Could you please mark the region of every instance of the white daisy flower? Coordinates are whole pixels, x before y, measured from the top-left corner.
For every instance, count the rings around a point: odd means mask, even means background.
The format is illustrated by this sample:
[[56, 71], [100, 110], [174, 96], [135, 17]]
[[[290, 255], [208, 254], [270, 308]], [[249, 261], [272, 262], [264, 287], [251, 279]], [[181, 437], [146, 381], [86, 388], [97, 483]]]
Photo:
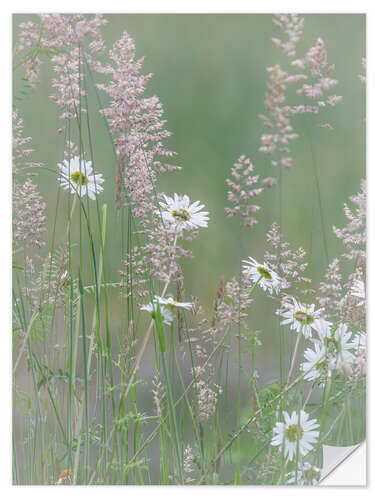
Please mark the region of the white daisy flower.
[[304, 456], [313, 449], [313, 444], [317, 442], [319, 434], [318, 430], [319, 426], [316, 419], [309, 420], [309, 415], [304, 411], [302, 409], [299, 415], [294, 410], [290, 416], [285, 410], [283, 413], [285, 423], [281, 422], [277, 422], [273, 430], [274, 434], [271, 443], [274, 446], [278, 446], [281, 451], [284, 447], [284, 455], [287, 459], [287, 461], [292, 460], [297, 451], [297, 445], [298, 443], [299, 456]]
[[341, 370], [343, 367], [352, 363], [354, 356], [350, 350], [358, 346], [359, 343], [351, 342], [352, 334], [348, 329], [347, 324], [339, 324], [336, 330], [332, 328], [332, 324], [321, 318], [316, 322], [315, 329], [319, 336], [319, 340], [313, 339], [316, 348], [326, 349], [329, 360], [328, 364], [330, 370]]
[[315, 343], [314, 348], [315, 349], [307, 348], [304, 353], [305, 362], [301, 363], [301, 370], [304, 372], [308, 371], [304, 377], [307, 381], [312, 381], [319, 378], [323, 376], [329, 376], [330, 372], [328, 364], [328, 360], [326, 354], [326, 348], [320, 343]]
[[95, 200], [97, 194], [104, 190], [101, 185], [104, 181], [104, 180], [101, 174], [94, 173], [91, 161], [80, 160], [78, 156], [75, 156], [69, 160], [64, 159], [63, 163], [59, 163], [58, 166], [60, 170], [60, 176], [59, 181], [61, 186], [65, 189], [70, 189], [71, 193], [76, 193], [83, 198], [87, 194], [91, 200]]
[[318, 484], [320, 477], [321, 469], [307, 462], [303, 462], [305, 463], [299, 465], [297, 475], [295, 470], [292, 471], [286, 474], [286, 480], [287, 478], [286, 484], [292, 484], [300, 486], [305, 485], [312, 485], [314, 486]]
[[189, 302], [179, 302], [175, 300], [171, 297], [165, 298], [163, 298], [159, 296], [155, 296], [155, 298], [159, 303], [160, 304], [167, 306], [171, 309], [173, 310], [175, 307], [182, 308], [187, 310], [191, 310], [193, 306], [193, 304]]
[[[326, 338], [330, 338], [331, 332], [332, 323], [325, 320], [324, 318], [320, 317], [314, 322], [314, 328], [316, 332], [317, 332], [321, 343], [324, 343]], [[313, 340], [314, 342], [318, 342], [314, 339]]]
[[324, 343], [326, 346], [328, 351], [332, 351], [333, 355], [330, 362], [330, 368], [339, 370], [345, 366], [349, 365], [353, 362], [354, 356], [351, 350], [353, 347], [353, 343], [350, 341], [352, 337], [352, 332], [348, 330], [347, 324], [342, 323], [338, 325], [335, 331], [331, 330], [330, 336], [325, 338]]
[[[172, 313], [169, 308], [159, 303], [160, 312], [162, 319], [163, 323], [167, 325], [171, 325], [171, 322], [172, 324], [174, 318]], [[140, 307], [140, 309], [149, 312], [153, 320], [154, 318], [155, 320], [157, 309], [157, 300], [154, 300], [154, 301]]]
[[354, 337], [352, 344], [352, 346], [354, 353], [353, 357], [345, 364], [344, 368], [347, 373], [349, 377], [354, 375], [357, 376], [361, 376], [366, 374], [367, 368], [366, 355], [367, 337], [365, 332], [359, 331]]
[[271, 294], [272, 294], [274, 290], [277, 295], [282, 287], [283, 289], [283, 283], [281, 278], [265, 263], [261, 264], [257, 262], [254, 258], [248, 256], [248, 260], [244, 260], [243, 272], [247, 276], [255, 283], [260, 279], [259, 286]]
[[200, 201], [196, 201], [190, 205], [190, 198], [186, 195], [180, 196], [175, 193], [173, 198], [164, 195], [165, 202], [160, 202], [161, 215], [165, 222], [171, 223], [181, 230], [185, 229], [189, 230], [198, 228], [199, 227], [207, 227], [208, 216], [208, 212], [203, 212], [199, 211], [205, 206], [200, 204]]
[[292, 303], [285, 303], [282, 308], [275, 313], [284, 318], [286, 318], [281, 323], [281, 325], [289, 324], [291, 329], [302, 333], [306, 339], [312, 337], [312, 328], [316, 328], [316, 323], [319, 317], [320, 317], [321, 309], [315, 311], [315, 305], [313, 304], [306, 306], [299, 302], [292, 296]]
[[357, 306], [362, 306], [365, 302], [365, 285], [363, 281], [361, 280], [355, 280], [351, 289], [351, 295], [355, 296], [363, 300], [358, 303]]

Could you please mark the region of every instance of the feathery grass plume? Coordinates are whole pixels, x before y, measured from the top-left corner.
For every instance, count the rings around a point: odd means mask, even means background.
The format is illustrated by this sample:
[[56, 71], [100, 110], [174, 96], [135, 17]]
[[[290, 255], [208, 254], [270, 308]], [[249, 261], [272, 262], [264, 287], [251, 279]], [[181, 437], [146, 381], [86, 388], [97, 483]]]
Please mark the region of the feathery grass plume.
[[[87, 64], [94, 68], [100, 63], [96, 59], [99, 54], [103, 53], [105, 47], [100, 28], [108, 23], [99, 13], [90, 18], [80, 14], [64, 15], [54, 14], [42, 15], [43, 32], [46, 39], [42, 41], [42, 48], [45, 44], [49, 49], [57, 53], [51, 59], [56, 77], [52, 81], [52, 86], [56, 92], [49, 97], [63, 110], [60, 118], [65, 119], [79, 118], [79, 114], [86, 111], [82, 98], [87, 94], [82, 83], [86, 74], [82, 64]], [[59, 47], [64, 47], [63, 52]]]
[[266, 484], [272, 484], [273, 477], [277, 472], [279, 468], [279, 459], [277, 455], [271, 451], [268, 451], [265, 455], [261, 461], [255, 461], [255, 465], [256, 473], [253, 475], [256, 477], [248, 477], [248, 480], [253, 484], [263, 485]]
[[[333, 226], [333, 231], [345, 246], [345, 250], [340, 257], [335, 259], [329, 266], [324, 279], [320, 285], [318, 301], [320, 305], [325, 309], [327, 317], [335, 321], [339, 320], [351, 324], [355, 324], [360, 328], [365, 328], [366, 322], [365, 285], [366, 267], [366, 199], [367, 197], [365, 180], [361, 184], [361, 191], [348, 198], [354, 205], [353, 209], [345, 202], [344, 207], [344, 212], [348, 220], [347, 225], [340, 229]], [[347, 277], [343, 277], [339, 267], [344, 268], [344, 261], [349, 261], [354, 265], [354, 269]], [[352, 290], [358, 288], [358, 282], [361, 286], [360, 293]]]
[[363, 376], [366, 376], [367, 370], [367, 358], [366, 349], [362, 349], [355, 357], [354, 360], [351, 364], [345, 368], [348, 376], [349, 382], [349, 386], [352, 390], [356, 389], [359, 383]]
[[[289, 85], [300, 82], [306, 79], [306, 75], [300, 74], [292, 74], [284, 69], [278, 64], [267, 68], [269, 78], [267, 84], [267, 90], [264, 103], [265, 109], [265, 114], [258, 115], [263, 122], [265, 127], [271, 132], [262, 134], [261, 138], [262, 146], [258, 149], [272, 157], [271, 165], [276, 166], [281, 165], [287, 168], [291, 168], [293, 162], [290, 151], [289, 143], [297, 138], [298, 134], [294, 130], [290, 119], [291, 115], [291, 109], [286, 100], [286, 93]], [[288, 57], [294, 57], [296, 53], [296, 46], [302, 35], [304, 23], [304, 18], [300, 17], [296, 14], [278, 14], [273, 19], [274, 24], [287, 36], [286, 42], [276, 38], [272, 39], [276, 46], [280, 48]]]
[[142, 249], [137, 246], [132, 249], [132, 252], [125, 255], [123, 261], [123, 269], [119, 269], [119, 273], [121, 278], [121, 297], [125, 299], [132, 297], [138, 296], [141, 300], [149, 295], [148, 286], [147, 288], [148, 280], [147, 269]]
[[13, 184], [13, 234], [15, 246], [13, 250], [18, 251], [23, 246], [40, 248], [45, 246], [44, 234], [46, 233], [46, 217], [45, 213], [46, 205], [37, 187], [28, 176], [23, 185], [19, 184], [16, 180]]
[[273, 186], [277, 184], [277, 178], [271, 177], [267, 177], [262, 180], [262, 185], [267, 188], [269, 189], [273, 187]]
[[165, 406], [166, 393], [160, 378], [160, 374], [155, 374], [152, 380], [152, 385], [153, 387], [151, 391], [153, 395], [153, 399], [156, 413], [160, 419], [163, 415], [163, 411]]
[[367, 67], [366, 58], [362, 58], [361, 65], [362, 65], [363, 73], [365, 74], [359, 74], [358, 77], [363, 84], [366, 84], [366, 71]]
[[13, 216], [13, 252], [17, 252], [25, 246], [28, 247], [40, 248], [45, 245], [44, 234], [46, 231], [46, 217], [45, 213], [46, 205], [36, 185], [32, 180], [32, 174], [28, 174], [26, 179], [23, 184], [16, 180], [16, 175], [22, 173], [23, 170], [34, 167], [42, 167], [43, 163], [30, 161], [30, 157], [34, 149], [24, 147], [32, 142], [32, 138], [23, 136], [24, 121], [20, 116], [19, 112], [16, 108], [12, 113], [12, 126], [13, 130], [12, 153], [12, 167], [13, 179], [12, 194]]
[[101, 27], [108, 23], [100, 13], [90, 16], [82, 14], [63, 14], [53, 13], [51, 14], [39, 14], [40, 23], [28, 22], [19, 24], [21, 31], [19, 35], [16, 50], [17, 57], [21, 57], [25, 64], [26, 76], [31, 86], [35, 86], [38, 78], [43, 57], [47, 60], [51, 59], [52, 63], [57, 64], [54, 68], [58, 78], [53, 80], [53, 87], [59, 92], [51, 98], [62, 108], [66, 105], [67, 109], [63, 114], [63, 118], [71, 118], [76, 115], [74, 108], [77, 104], [79, 99], [79, 92], [78, 63], [79, 51], [84, 51], [86, 59], [94, 65], [95, 55], [104, 51], [104, 43], [101, 32]]
[[191, 320], [187, 327], [187, 334], [185, 340], [185, 342], [188, 346], [190, 341], [193, 346], [193, 350], [196, 348], [195, 352], [198, 359], [202, 358], [202, 353], [200, 344], [194, 344], [201, 341], [205, 344], [211, 343], [213, 339], [210, 337], [211, 331], [207, 329], [208, 324], [208, 320], [204, 313], [203, 307], [199, 304], [199, 300], [196, 296], [192, 296], [191, 299], [192, 303], [191, 314]]
[[194, 472], [194, 457], [191, 445], [189, 444], [185, 446], [184, 455], [184, 470], [185, 482], [186, 484], [190, 484], [194, 482], [194, 477], [193, 479], [192, 475]]
[[222, 387], [215, 383], [215, 367], [213, 363], [208, 361], [208, 356], [209, 346], [218, 342], [218, 338], [214, 338], [218, 330], [211, 328], [207, 329], [208, 320], [204, 315], [203, 309], [199, 304], [197, 297], [192, 297], [192, 317], [194, 321], [189, 325], [185, 343], [191, 346], [192, 353], [194, 358], [194, 367], [192, 367], [191, 372], [197, 379], [194, 385], [193, 394], [196, 413], [201, 420], [209, 420], [215, 413], [219, 396], [222, 392]]
[[[143, 244], [134, 248], [131, 252], [126, 255], [123, 262], [126, 271], [121, 270], [123, 294], [128, 297], [132, 289], [141, 297], [147, 295], [145, 288], [149, 291], [148, 285], [150, 277], [161, 282], [165, 286], [170, 285], [181, 279], [179, 260], [183, 258], [193, 258], [193, 253], [183, 247], [183, 241], [190, 241], [198, 237], [198, 230], [193, 226], [182, 228], [179, 223], [175, 223], [164, 217], [164, 213], [155, 207], [151, 212], [140, 221], [141, 228], [137, 233], [143, 237]], [[194, 217], [189, 214], [187, 210], [183, 209], [182, 220], [186, 217], [188, 221], [195, 221]], [[157, 198], [160, 202], [162, 208], [162, 200], [166, 198], [161, 192]], [[178, 211], [173, 210], [174, 215], [179, 218]], [[151, 200], [148, 207], [151, 208], [153, 203]], [[200, 202], [193, 202], [193, 207]], [[132, 268], [132, 274], [131, 279], [129, 272]], [[200, 216], [201, 212], [192, 215]], [[203, 221], [205, 228], [207, 222]]]
[[[365, 300], [360, 302], [357, 296], [353, 294], [353, 288], [358, 281], [362, 283], [365, 288], [363, 270], [361, 267], [357, 267], [354, 272], [349, 275], [347, 280], [343, 287], [345, 293], [342, 298], [340, 306], [342, 311], [341, 318], [344, 322], [357, 325], [358, 328], [362, 329], [366, 329], [366, 305]], [[365, 292], [363, 295], [363, 299], [365, 299]]]
[[340, 263], [338, 258], [335, 258], [328, 266], [328, 268], [324, 276], [324, 281], [321, 282], [319, 288], [319, 293], [318, 298], [319, 304], [324, 310], [326, 319], [333, 321], [338, 321], [342, 316], [342, 309], [341, 311], [343, 291], [342, 276], [340, 269]]
[[230, 171], [233, 178], [229, 178], [225, 181], [230, 189], [227, 196], [228, 200], [234, 207], [224, 209], [229, 218], [239, 214], [242, 219], [245, 226], [250, 228], [259, 222], [257, 220], [253, 215], [260, 210], [260, 206], [254, 204], [249, 201], [254, 197], [259, 195], [264, 189], [261, 187], [255, 187], [253, 186], [259, 182], [259, 175], [251, 175], [254, 169], [254, 167], [249, 158], [245, 157], [245, 155], [241, 155]]
[[166, 149], [163, 143], [171, 134], [165, 128], [165, 120], [162, 119], [163, 107], [156, 96], [148, 98], [143, 95], [147, 83], [151, 75], [141, 75], [143, 59], [135, 60], [135, 46], [131, 37], [125, 31], [120, 39], [115, 43], [110, 53], [111, 63], [105, 65], [97, 64], [94, 70], [112, 79], [108, 84], [98, 84], [98, 88], [107, 93], [111, 99], [109, 107], [102, 109], [101, 113], [106, 117], [113, 138], [117, 156], [116, 191], [115, 196], [117, 207], [123, 206], [124, 191], [126, 194], [126, 204], [130, 205], [132, 215], [137, 219], [139, 224], [138, 234], [142, 236], [143, 242], [125, 256], [125, 272], [121, 272], [125, 295], [129, 296], [130, 290], [136, 290], [141, 297], [145, 295], [143, 288], [147, 286], [150, 275], [166, 284], [175, 278], [178, 268], [177, 261], [180, 257], [192, 255], [178, 244], [178, 240], [194, 238], [197, 233], [193, 231], [187, 234], [177, 233], [176, 228], [161, 217], [159, 204], [163, 196], [156, 193], [155, 186], [158, 174], [180, 168], [164, 162], [176, 154]]
[[277, 38], [271, 38], [277, 47], [281, 49], [283, 53], [289, 57], [295, 57], [296, 53], [296, 46], [302, 35], [304, 24], [304, 18], [300, 17], [296, 14], [276, 14], [273, 19], [273, 23], [289, 38], [285, 41], [283, 41]]
[[39, 57], [35, 56], [26, 60], [25, 66], [25, 70], [28, 81], [31, 87], [36, 87], [40, 71], [41, 61]]
[[[296, 115], [302, 113], [311, 113], [318, 114], [322, 108], [333, 107], [342, 100], [342, 96], [332, 95], [324, 96], [330, 89], [338, 84], [338, 81], [330, 77], [335, 68], [333, 64], [329, 65], [327, 61], [327, 53], [324, 42], [321, 38], [318, 38], [316, 44], [310, 48], [302, 59], [296, 59], [290, 62], [290, 68], [286, 70], [277, 65], [267, 68], [269, 78], [265, 100], [265, 107], [266, 113], [258, 116], [270, 132], [261, 136], [262, 145], [259, 150], [273, 157], [271, 164], [275, 166], [281, 165], [288, 168], [292, 168], [293, 160], [290, 153], [289, 142], [297, 138], [298, 134], [293, 131], [292, 118]], [[274, 22], [289, 38], [284, 42], [277, 38], [273, 39], [274, 43], [290, 58], [296, 56], [296, 46], [301, 37], [303, 28], [303, 18], [294, 15], [278, 15], [274, 18]], [[313, 100], [315, 104], [288, 105], [286, 95], [289, 84], [303, 83], [301, 87], [297, 88], [297, 95], [302, 95], [306, 98]], [[324, 123], [320, 127], [332, 130], [334, 128], [328, 123]], [[295, 71], [304, 71], [299, 73]]]
[[25, 146], [31, 143], [32, 139], [31, 137], [24, 137], [23, 135], [24, 123], [22, 118], [18, 109], [14, 109], [12, 112], [12, 163], [13, 175], [20, 173], [24, 168], [35, 167], [39, 167], [43, 166], [43, 162], [28, 161], [34, 150], [30, 148], [25, 148]]
[[[68, 267], [68, 253], [66, 245], [54, 251], [52, 256], [50, 252], [45, 258], [43, 265], [42, 271], [37, 278], [37, 284], [40, 296], [40, 309], [46, 305], [64, 305], [66, 300], [66, 294], [71, 281]], [[72, 286], [76, 292], [77, 297], [78, 296], [77, 285], [75, 281]]]
[[348, 222], [346, 226], [340, 229], [334, 226], [333, 230], [336, 235], [342, 242], [346, 248], [346, 252], [343, 253], [343, 257], [352, 261], [357, 261], [358, 266], [365, 267], [366, 251], [366, 205], [367, 201], [366, 180], [361, 180], [361, 188], [359, 192], [349, 197], [349, 201], [355, 206], [352, 209], [346, 202], [344, 205], [344, 212]]
[[[334, 64], [329, 64], [327, 58], [327, 53], [324, 41], [320, 38], [318, 38], [315, 45], [309, 49], [303, 58], [294, 60], [291, 64], [296, 68], [305, 72], [305, 76], [309, 83], [305, 83], [296, 91], [298, 95], [303, 95], [317, 104], [307, 105], [303, 104], [291, 107], [291, 115], [302, 113], [311, 113], [318, 114], [322, 108], [336, 106], [342, 100], [342, 96], [338, 96], [334, 94], [326, 96], [324, 95], [339, 83], [330, 76], [333, 72], [335, 68]], [[324, 124], [324, 128], [333, 128], [328, 124]]]
[[52, 61], [54, 64], [54, 71], [57, 77], [52, 79], [52, 87], [57, 92], [50, 96], [51, 100], [57, 104], [63, 111], [59, 118], [64, 120], [69, 119], [78, 118], [79, 112], [86, 112], [85, 107], [81, 105], [82, 99], [85, 95], [82, 84], [84, 75], [81, 70], [81, 63], [80, 48], [76, 47], [71, 49], [68, 53], [64, 53], [53, 56]]
[[264, 103], [265, 109], [265, 114], [260, 114], [259, 117], [270, 132], [262, 134], [261, 139], [262, 146], [258, 150], [269, 155], [273, 158], [272, 163], [273, 166], [281, 165], [291, 169], [292, 165], [292, 159], [290, 155], [289, 143], [297, 138], [298, 134], [294, 131], [290, 119], [290, 106], [286, 104], [286, 90], [288, 85], [297, 81], [304, 80], [305, 76], [295, 76], [291, 78], [288, 72], [284, 70], [278, 64], [272, 67], [268, 67], [269, 79], [267, 83], [267, 90]]
[[[292, 250], [288, 241], [284, 240], [279, 228], [278, 224], [274, 222], [267, 233], [267, 242], [273, 247], [273, 251], [266, 251], [264, 257], [265, 260], [278, 275], [281, 279], [283, 283], [282, 289], [291, 289], [296, 290], [297, 295], [302, 294], [307, 294], [313, 291], [307, 287], [311, 282], [310, 278], [304, 275], [308, 265], [306, 261], [306, 252], [301, 246], [296, 250]], [[282, 292], [283, 301], [289, 297], [289, 292]]]
[[[68, 271], [68, 260], [67, 249], [59, 248], [53, 254], [49, 253], [42, 259], [39, 255], [33, 258], [26, 256], [24, 262], [24, 280], [23, 291], [32, 311], [38, 311], [39, 315], [39, 319], [35, 324], [34, 331], [39, 329], [44, 333], [50, 328], [52, 319], [52, 309], [63, 311], [66, 304], [67, 293], [70, 283], [70, 277]], [[77, 284], [73, 282], [74, 294], [76, 298], [78, 295]], [[73, 312], [73, 318], [76, 313], [76, 308], [74, 303]], [[36, 325], [41, 322], [40, 328]]]
[[215, 328], [216, 323], [218, 319], [218, 308], [224, 298], [224, 282], [225, 284], [224, 276], [222, 276], [219, 283], [217, 288], [216, 295], [213, 306], [213, 311], [211, 325], [212, 328]]
[[202, 421], [209, 420], [215, 413], [219, 397], [222, 392], [222, 387], [214, 382], [215, 378], [215, 369], [212, 363], [207, 363], [208, 353], [204, 345], [200, 342], [195, 342], [193, 345], [193, 351], [197, 363], [192, 373], [194, 375], [198, 377], [194, 385], [194, 400], [197, 414]]
[[143, 96], [146, 85], [152, 75], [140, 75], [143, 59], [135, 60], [135, 45], [128, 33], [124, 32], [120, 40], [115, 43], [109, 54], [113, 64], [97, 65], [96, 70], [112, 78], [111, 82], [107, 84], [99, 84], [98, 88], [107, 93], [111, 99], [110, 106], [100, 111], [107, 118], [114, 140], [117, 157], [116, 192], [116, 203], [119, 208], [123, 202], [123, 192], [126, 188], [134, 217], [142, 217], [155, 207], [150, 199], [157, 174], [180, 168], [164, 162], [173, 156], [177, 153], [167, 150], [162, 142], [172, 134], [164, 128], [166, 122], [162, 119], [163, 107], [156, 95], [148, 98]]
[[[46, 214], [46, 205], [38, 188], [33, 179], [37, 174], [29, 172], [29, 168], [42, 167], [44, 163], [29, 161], [33, 150], [24, 146], [31, 144], [31, 137], [23, 137], [23, 121], [19, 114], [18, 110], [13, 110], [13, 157], [12, 170], [13, 174], [12, 197], [12, 220], [13, 254], [15, 275], [21, 297], [16, 298], [15, 306], [19, 302], [24, 309], [26, 304], [30, 306], [30, 310], [39, 312], [38, 320], [34, 322], [33, 328], [30, 330], [33, 337], [39, 339], [45, 332], [45, 325], [49, 324], [50, 312], [46, 308], [47, 302], [42, 291], [49, 287], [44, 279], [46, 267], [40, 251], [46, 244], [47, 221]], [[22, 175], [26, 170], [26, 179], [22, 182]], [[16, 320], [16, 324], [21, 322], [19, 316]], [[21, 255], [23, 256], [22, 265], [20, 266]], [[22, 276], [18, 273], [22, 268]]]
[[[214, 387], [210, 387], [207, 381], [201, 378], [196, 382], [197, 401], [198, 409], [200, 418], [204, 421], [210, 419], [214, 415], [216, 408], [219, 396], [222, 392], [222, 388], [218, 385], [214, 383]], [[201, 377], [203, 375], [202, 370], [200, 373]]]
[[217, 317], [215, 329], [217, 328], [222, 330], [231, 325], [237, 325], [248, 317], [248, 310], [253, 300], [250, 296], [250, 292], [253, 286], [253, 284], [249, 276], [245, 274], [241, 279], [241, 285], [235, 276], [225, 284], [223, 297], [217, 308]]
[[23, 121], [19, 114], [18, 110], [13, 110], [13, 148], [12, 167], [14, 179], [12, 189], [13, 219], [13, 238], [14, 246], [13, 251], [16, 252], [25, 246], [40, 248], [45, 245], [44, 234], [46, 231], [46, 217], [45, 213], [46, 205], [36, 185], [32, 180], [32, 174], [28, 174], [25, 182], [22, 184], [14, 177], [25, 168], [34, 167], [42, 167], [42, 163], [28, 161], [33, 151], [34, 150], [23, 147], [32, 141], [32, 137], [23, 137]]
[[365, 332], [359, 331], [359, 333], [355, 335], [352, 344], [354, 352], [354, 357], [351, 363], [347, 363], [344, 367], [345, 371], [349, 379], [350, 388], [354, 389], [357, 387], [362, 377], [366, 375], [367, 369], [367, 336]]

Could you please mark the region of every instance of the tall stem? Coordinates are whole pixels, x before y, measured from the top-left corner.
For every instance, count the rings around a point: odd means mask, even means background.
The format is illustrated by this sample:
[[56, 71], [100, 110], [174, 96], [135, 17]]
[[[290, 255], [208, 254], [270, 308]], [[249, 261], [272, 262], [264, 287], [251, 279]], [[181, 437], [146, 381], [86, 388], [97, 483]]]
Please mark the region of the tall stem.
[[291, 364], [288, 375], [287, 380], [287, 385], [288, 385], [295, 363], [297, 355], [299, 343], [302, 335], [302, 332], [303, 331], [299, 332], [295, 346], [292, 359]]

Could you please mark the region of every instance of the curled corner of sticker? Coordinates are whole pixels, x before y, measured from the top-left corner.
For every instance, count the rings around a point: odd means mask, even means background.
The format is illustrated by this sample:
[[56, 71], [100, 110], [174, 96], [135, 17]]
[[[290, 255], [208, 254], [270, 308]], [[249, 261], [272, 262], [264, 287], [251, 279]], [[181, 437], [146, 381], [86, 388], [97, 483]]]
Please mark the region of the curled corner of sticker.
[[323, 445], [323, 467], [321, 476], [322, 480], [319, 484], [322, 486], [366, 486], [367, 473], [366, 462], [366, 442], [352, 446], [342, 447]]

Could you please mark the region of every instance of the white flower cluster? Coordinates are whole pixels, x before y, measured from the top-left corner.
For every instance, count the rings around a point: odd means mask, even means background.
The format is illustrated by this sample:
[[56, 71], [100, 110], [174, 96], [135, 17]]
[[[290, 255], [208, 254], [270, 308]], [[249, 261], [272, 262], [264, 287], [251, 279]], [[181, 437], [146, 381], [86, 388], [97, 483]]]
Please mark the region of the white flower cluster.
[[277, 295], [279, 293], [280, 289], [284, 287], [283, 280], [265, 263], [261, 264], [251, 257], [248, 257], [248, 260], [244, 260], [243, 272], [245, 276], [249, 277], [254, 284], [259, 282], [259, 286], [264, 290], [268, 292], [272, 295], [274, 290]]
[[348, 369], [352, 364], [356, 354], [360, 350], [365, 350], [366, 344], [366, 334], [363, 332], [358, 332], [353, 338], [353, 334], [345, 323], [341, 323], [334, 325], [326, 320], [322, 317], [323, 309], [315, 310], [315, 304], [305, 305], [291, 297], [290, 301], [285, 302], [281, 309], [275, 313], [282, 317], [281, 325], [289, 325], [291, 329], [303, 334], [305, 338], [310, 340], [311, 345], [306, 348], [304, 354], [305, 361], [301, 365], [301, 371], [306, 372], [305, 379], [311, 381], [317, 380], [324, 381], [334, 370], [341, 372]]
[[202, 212], [201, 210], [206, 205], [201, 205], [199, 200], [192, 203], [190, 203], [190, 198], [186, 195], [180, 196], [175, 193], [173, 198], [164, 195], [165, 202], [160, 202], [161, 215], [164, 223], [171, 224], [177, 231], [188, 230], [193, 230], [202, 227], [207, 227], [208, 217], [208, 212]]
[[301, 462], [298, 467], [297, 471], [294, 470], [286, 474], [286, 485], [296, 485], [301, 486], [306, 485], [310, 485], [314, 486], [318, 484], [320, 477], [321, 469], [313, 465], [308, 462]]
[[154, 300], [143, 306], [139, 309], [149, 312], [153, 320], [157, 312], [157, 308], [159, 304], [159, 308], [163, 323], [167, 325], [171, 325], [174, 319], [173, 311], [176, 307], [184, 309], [189, 310], [193, 307], [193, 303], [183, 302], [179, 302], [175, 301], [172, 297], [164, 298], [159, 296], [155, 296]]
[[305, 411], [301, 410], [298, 414], [294, 410], [290, 416], [286, 411], [283, 412], [284, 422], [277, 422], [273, 430], [274, 434], [271, 443], [273, 446], [277, 446], [283, 451], [287, 461], [291, 461], [298, 451], [298, 456], [304, 456], [313, 449], [313, 444], [317, 442], [319, 434], [318, 430], [319, 426], [316, 419], [309, 420], [309, 416]]
[[66, 190], [70, 190], [72, 194], [77, 194], [81, 197], [88, 196], [90, 199], [95, 200], [97, 195], [104, 190], [101, 185], [104, 181], [102, 175], [94, 172], [91, 161], [80, 160], [79, 156], [75, 156], [69, 160], [64, 160], [62, 164], [58, 164], [60, 172], [60, 177], [59, 181], [61, 186]]
[[280, 309], [275, 313], [285, 319], [281, 320], [281, 325], [285, 325], [289, 324], [291, 329], [296, 331], [298, 333], [302, 332], [305, 338], [310, 338], [312, 335], [312, 330], [317, 328], [317, 322], [320, 317], [322, 310], [315, 310], [315, 304], [305, 305], [298, 301], [292, 296], [290, 300], [284, 303], [281, 309]]
[[[208, 219], [208, 212], [202, 212], [201, 210], [205, 206], [200, 204], [200, 200], [190, 204], [190, 198], [186, 195], [180, 196], [175, 193], [173, 198], [164, 195], [165, 202], [160, 202], [160, 212], [163, 223], [172, 227], [176, 234], [177, 241], [177, 236], [181, 236], [183, 230], [194, 230], [200, 227], [207, 227]], [[192, 310], [193, 304], [189, 302], [179, 302], [170, 297], [165, 298], [160, 296], [156, 296], [150, 303], [143, 305], [140, 309], [149, 312], [154, 320], [158, 305], [161, 314], [163, 323], [167, 325], [171, 325], [174, 319], [173, 312], [174, 308], [181, 308], [187, 310]], [[176, 241], [174, 247], [176, 249]]]

